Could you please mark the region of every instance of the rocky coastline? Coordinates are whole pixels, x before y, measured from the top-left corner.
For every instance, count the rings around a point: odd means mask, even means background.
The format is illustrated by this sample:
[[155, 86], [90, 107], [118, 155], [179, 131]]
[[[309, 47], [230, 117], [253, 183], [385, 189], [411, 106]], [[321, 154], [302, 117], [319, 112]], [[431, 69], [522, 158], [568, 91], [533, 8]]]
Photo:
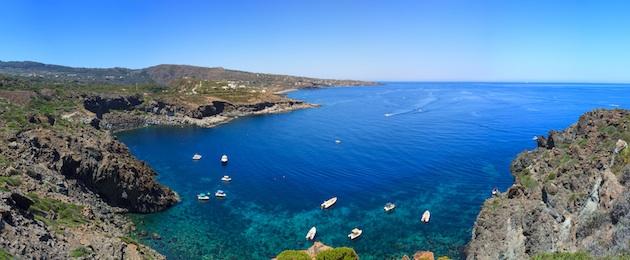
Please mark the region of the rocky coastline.
[[486, 200], [478, 216], [472, 232], [472, 238], [466, 249], [467, 259], [529, 259], [547, 254], [566, 257], [561, 259], [573, 259], [579, 256], [598, 257], [627, 257], [630, 250], [630, 173], [630, 149], [626, 146], [630, 138], [630, 110], [598, 110], [582, 115], [577, 123], [562, 131], [550, 131], [547, 137], [538, 136], [536, 149], [519, 154], [510, 167], [516, 181], [507, 191]]
[[[0, 145], [0, 233], [0, 254], [38, 259], [63, 259], [71, 257], [89, 259], [164, 259], [162, 255], [128, 237], [135, 228], [125, 213], [149, 213], [164, 210], [178, 202], [179, 198], [175, 192], [155, 181], [156, 173], [149, 166], [133, 157], [127, 148], [113, 136], [114, 132], [155, 125], [211, 127], [244, 116], [285, 112], [317, 106], [280, 96], [270, 100], [252, 103], [233, 103], [217, 99], [202, 105], [152, 100], [140, 95], [100, 94], [84, 94], [73, 97], [78, 100], [79, 107], [58, 115], [31, 114], [26, 116], [28, 127], [4, 132]], [[160, 234], [151, 234], [158, 239]]]

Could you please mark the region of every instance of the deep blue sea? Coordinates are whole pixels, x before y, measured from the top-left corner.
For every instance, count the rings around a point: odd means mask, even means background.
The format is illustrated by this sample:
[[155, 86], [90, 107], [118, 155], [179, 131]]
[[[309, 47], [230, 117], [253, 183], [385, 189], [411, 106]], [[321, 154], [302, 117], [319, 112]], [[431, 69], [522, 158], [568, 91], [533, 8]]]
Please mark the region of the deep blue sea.
[[[281, 114], [245, 117], [211, 129], [191, 128], [147, 128], [121, 133], [117, 135], [138, 158], [145, 161], [159, 173], [158, 180], [181, 194], [182, 202], [165, 212], [133, 216], [139, 231], [159, 234], [162, 240], [140, 239], [172, 259], [269, 259], [285, 249], [304, 249], [312, 245], [303, 238], [311, 226], [318, 227], [317, 240], [334, 247], [352, 246], [363, 259], [391, 259], [420, 250], [428, 250], [460, 259], [481, 205], [495, 186], [504, 191], [514, 182], [509, 172], [510, 162], [518, 153], [535, 147], [532, 136], [544, 134], [551, 129], [562, 129], [575, 122], [582, 113], [597, 108], [630, 108], [630, 86], [584, 84], [440, 83], [388, 83], [381, 86], [302, 90], [290, 93], [290, 97], [323, 105], [317, 108]], [[195, 195], [201, 192], [214, 192], [218, 189], [226, 190], [227, 199], [199, 202]], [[340, 198], [330, 210], [321, 210], [319, 204], [333, 196]], [[351, 241], [346, 236], [356, 226], [365, 231], [359, 240]], [[420, 224], [421, 215], [428, 208], [433, 215], [429, 224]], [[384, 213], [383, 207], [386, 202], [395, 202], [398, 208], [391, 214]], [[218, 160], [223, 152], [229, 155], [230, 163], [223, 167]], [[204, 156], [199, 162], [190, 160], [195, 151]], [[228, 184], [220, 182], [223, 175], [230, 175], [234, 179]]]

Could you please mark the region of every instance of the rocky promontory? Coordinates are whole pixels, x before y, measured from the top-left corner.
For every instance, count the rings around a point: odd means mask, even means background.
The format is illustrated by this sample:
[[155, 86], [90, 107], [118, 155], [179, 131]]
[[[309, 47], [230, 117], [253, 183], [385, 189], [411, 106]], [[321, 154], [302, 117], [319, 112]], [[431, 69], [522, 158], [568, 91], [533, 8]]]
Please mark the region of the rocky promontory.
[[516, 182], [505, 192], [486, 200], [473, 228], [472, 238], [466, 250], [467, 259], [525, 259], [547, 253], [568, 254], [578, 252], [596, 257], [625, 255], [630, 251], [630, 174], [630, 149], [626, 146], [630, 138], [630, 110], [597, 110], [582, 115], [577, 123], [562, 131], [551, 131], [547, 137], [539, 136], [536, 149], [522, 153], [512, 162], [511, 170]]
[[[35, 259], [164, 259], [162, 255], [139, 243], [130, 235], [135, 227], [125, 213], [150, 213], [164, 210], [180, 201], [177, 193], [156, 181], [157, 173], [145, 163], [135, 158], [124, 144], [117, 140], [113, 132], [154, 125], [211, 127], [243, 116], [283, 112], [316, 106], [275, 93], [274, 90], [298, 86], [308, 87], [333, 85], [335, 81], [321, 81], [292, 78], [285, 82], [282, 77], [270, 77], [261, 82], [237, 79], [219, 81], [186, 77], [180, 78], [174, 77], [171, 85], [159, 85], [142, 81], [144, 77], [135, 78], [132, 85], [93, 83], [84, 80], [56, 81], [43, 77], [21, 77], [0, 74], [0, 259], [13, 256]], [[150, 234], [155, 239], [159, 239], [159, 234]]]

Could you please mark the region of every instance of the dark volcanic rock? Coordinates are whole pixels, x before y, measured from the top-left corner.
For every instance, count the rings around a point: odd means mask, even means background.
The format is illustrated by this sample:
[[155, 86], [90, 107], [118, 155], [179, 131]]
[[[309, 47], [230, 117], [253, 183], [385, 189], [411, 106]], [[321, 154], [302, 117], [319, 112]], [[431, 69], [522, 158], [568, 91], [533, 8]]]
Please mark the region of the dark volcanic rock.
[[213, 101], [211, 104], [207, 105], [200, 106], [196, 109], [189, 112], [188, 115], [189, 116], [193, 118], [200, 119], [206, 117], [214, 116], [223, 113], [226, 109], [226, 108], [231, 110], [235, 106], [231, 104], [226, 102], [220, 101]]
[[153, 212], [165, 209], [178, 201], [177, 195], [171, 190], [155, 181], [155, 172], [144, 163], [137, 160], [131, 155], [125, 146], [106, 133], [90, 128], [84, 128], [75, 133], [56, 133], [50, 130], [44, 129], [31, 130], [20, 134], [18, 140], [24, 143], [28, 143], [30, 148], [23, 152], [32, 161], [38, 163], [44, 163], [47, 167], [64, 175], [69, 178], [78, 180], [88, 188], [101, 195], [103, 199], [111, 205], [126, 208], [134, 212]]
[[139, 95], [126, 96], [114, 95], [96, 95], [94, 96], [90, 96], [84, 97], [83, 105], [85, 109], [96, 114], [97, 118], [101, 118], [103, 114], [107, 113], [111, 110], [130, 110], [143, 103], [143, 101]]
[[630, 198], [629, 185], [626, 175], [630, 168], [630, 148], [615, 151], [617, 141], [630, 138], [630, 110], [600, 110], [584, 114], [576, 124], [562, 131], [550, 131], [548, 137], [537, 137], [538, 149], [522, 153], [512, 162], [511, 170], [516, 179], [514, 184], [507, 193], [487, 200], [477, 218], [473, 231], [472, 239], [466, 249], [467, 259], [526, 259], [543, 252], [570, 251], [585, 251], [597, 257], [608, 256], [615, 256], [630, 250]]

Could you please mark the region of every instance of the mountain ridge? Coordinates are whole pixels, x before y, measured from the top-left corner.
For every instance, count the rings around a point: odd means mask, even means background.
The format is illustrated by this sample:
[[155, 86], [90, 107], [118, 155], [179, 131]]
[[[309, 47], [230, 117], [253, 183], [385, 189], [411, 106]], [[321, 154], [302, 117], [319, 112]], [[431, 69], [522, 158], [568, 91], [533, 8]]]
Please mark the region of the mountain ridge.
[[191, 78], [203, 80], [222, 81], [233, 81], [246, 84], [251, 87], [269, 88], [281, 90], [293, 88], [344, 86], [377, 85], [377, 82], [352, 80], [320, 79], [309, 77], [250, 72], [239, 70], [228, 69], [221, 67], [208, 67], [180, 64], [160, 64], [143, 68], [133, 69], [121, 67], [99, 68], [75, 67], [43, 63], [34, 61], [0, 61], [0, 73], [18, 76], [31, 77], [40, 77], [66, 81], [98, 83], [129, 84], [146, 84], [171, 85], [174, 81], [184, 78]]

